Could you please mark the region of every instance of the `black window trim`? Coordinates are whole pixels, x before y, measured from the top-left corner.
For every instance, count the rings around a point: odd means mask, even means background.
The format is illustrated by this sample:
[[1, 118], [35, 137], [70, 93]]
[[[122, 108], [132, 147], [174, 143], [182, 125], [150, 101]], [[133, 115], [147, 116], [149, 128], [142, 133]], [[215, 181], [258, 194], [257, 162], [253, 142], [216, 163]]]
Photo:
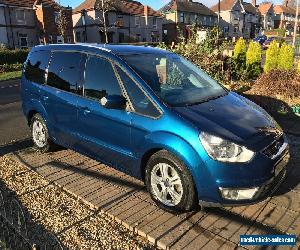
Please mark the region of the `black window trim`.
[[[156, 117], [149, 115], [143, 114], [136, 111], [135, 111], [134, 107], [133, 110], [133, 112], [139, 115], [157, 120], [161, 118], [163, 114], [163, 112], [160, 108], [153, 100], [149, 95], [140, 85], [134, 78], [133, 80], [132, 73], [128, 72], [124, 67], [117, 63], [114, 63], [116, 67], [117, 65], [134, 83], [144, 94], [157, 110], [160, 114], [160, 115]], [[121, 80], [122, 84], [123, 86], [124, 84], [119, 74], [116, 68], [116, 71], [120, 82]], [[129, 96], [125, 87], [124, 88], [125, 92], [126, 90], [126, 95], [127, 95], [129, 100], [130, 100], [131, 105], [133, 106]]]
[[48, 74], [48, 70], [50, 65], [50, 62], [52, 58], [52, 51], [48, 49], [37, 49], [39, 50], [35, 50], [31, 52], [30, 53], [28, 56], [26, 60], [23, 64], [23, 68], [22, 73], [25, 73], [26, 67], [28, 63], [28, 61], [30, 57], [33, 53], [43, 52], [45, 51], [49, 52], [49, 58], [45, 68], [45, 73], [44, 77], [45, 77], [44, 83], [39, 83], [33, 82], [34, 84], [43, 85], [47, 85]]
[[[61, 49], [63, 50], [57, 49], [49, 49], [50, 55], [49, 61], [46, 69], [45, 70], [46, 73], [45, 77], [45, 81], [44, 85], [51, 88], [56, 89], [63, 92], [71, 94], [77, 96], [83, 96], [83, 84], [84, 78], [82, 78], [82, 72], [80, 75], [79, 82], [76, 87], [77, 87], [77, 92], [82, 92], [80, 93], [75, 93], [60, 89], [53, 86], [48, 85], [48, 80], [49, 68], [51, 64], [53, 58], [53, 54], [56, 52], [76, 53], [79, 53], [85, 56], [86, 56], [86, 53], [83, 51], [75, 50]], [[84, 59], [80, 64], [80, 71], [83, 72], [86, 58], [84, 58]]]
[[[89, 56], [97, 57], [105, 60], [109, 62], [114, 72], [118, 83], [121, 91], [121, 93], [126, 99], [128, 103], [129, 101], [130, 107], [130, 111], [132, 110], [132, 106], [131, 102], [130, 102], [124, 87], [120, 81], [118, 77], [119, 77], [114, 66], [113, 60], [112, 60], [108, 57], [96, 53], [88, 52], [84, 52], [86, 55], [85, 61], [83, 64], [83, 73], [82, 92], [82, 97], [90, 100], [97, 101], [97, 99], [87, 96], [85, 96], [85, 88], [86, 72], [86, 68]], [[98, 103], [100, 101], [99, 99]]]

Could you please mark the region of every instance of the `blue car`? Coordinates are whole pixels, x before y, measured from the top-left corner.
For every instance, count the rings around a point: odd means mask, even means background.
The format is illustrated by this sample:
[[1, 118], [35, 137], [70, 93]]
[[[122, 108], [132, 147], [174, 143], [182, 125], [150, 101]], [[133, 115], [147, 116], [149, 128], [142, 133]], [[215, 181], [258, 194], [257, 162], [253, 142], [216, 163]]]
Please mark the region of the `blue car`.
[[261, 36], [258, 36], [252, 40], [255, 42], [257, 42], [261, 44], [262, 46], [267, 39], [268, 39], [267, 36], [263, 35], [259, 35]]
[[193, 209], [198, 204], [205, 206], [235, 206], [255, 203], [268, 197], [280, 184], [285, 176], [287, 163], [289, 159], [289, 148], [286, 138], [278, 124], [261, 108], [245, 98], [225, 88], [192, 63], [176, 54], [156, 48], [133, 46], [79, 44], [75, 45], [60, 45], [38, 46], [32, 49], [24, 66], [21, 88], [24, 113], [32, 132], [32, 137], [35, 147], [42, 152], [47, 152], [58, 145], [68, 148], [95, 159], [144, 181], [151, 196], [159, 206], [169, 211], [187, 211]]

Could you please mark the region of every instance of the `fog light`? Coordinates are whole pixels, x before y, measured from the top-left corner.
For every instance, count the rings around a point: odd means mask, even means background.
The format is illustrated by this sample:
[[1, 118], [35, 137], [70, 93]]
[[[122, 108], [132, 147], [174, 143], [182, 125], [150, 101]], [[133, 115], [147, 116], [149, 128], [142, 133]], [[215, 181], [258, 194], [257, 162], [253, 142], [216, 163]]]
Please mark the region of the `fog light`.
[[253, 198], [257, 192], [259, 188], [255, 187], [257, 188], [247, 189], [237, 189], [223, 188], [219, 188], [223, 198], [229, 200], [249, 200]]

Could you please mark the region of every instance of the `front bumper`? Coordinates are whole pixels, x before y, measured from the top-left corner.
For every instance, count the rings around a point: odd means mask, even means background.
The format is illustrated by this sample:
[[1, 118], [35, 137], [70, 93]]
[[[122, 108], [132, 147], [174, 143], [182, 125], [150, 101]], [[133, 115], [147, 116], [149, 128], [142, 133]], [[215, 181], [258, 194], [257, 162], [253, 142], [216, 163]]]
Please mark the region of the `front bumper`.
[[[288, 163], [290, 158], [289, 149], [288, 145], [286, 144], [285, 148], [273, 159], [269, 161], [269, 164], [263, 165], [262, 169], [268, 169], [265, 175], [261, 172], [256, 174], [250, 171], [249, 175], [248, 184], [244, 183], [248, 180], [244, 178], [242, 180], [237, 179], [235, 183], [230, 178], [230, 172], [228, 176], [229, 181], [225, 180], [219, 181], [215, 187], [216, 191], [215, 192], [215, 197], [213, 200], [207, 199], [199, 199], [199, 204], [203, 206], [211, 206], [215, 207], [224, 206], [237, 206], [250, 205], [264, 200], [272, 195], [279, 187], [284, 180], [286, 176], [286, 167]], [[220, 189], [229, 189], [250, 189], [257, 188], [257, 192], [255, 194], [252, 199], [243, 199], [239, 200], [231, 199], [225, 199], [222, 195]], [[240, 171], [245, 171], [249, 172], [246, 168], [239, 168]], [[255, 163], [256, 167], [261, 161], [257, 160]]]

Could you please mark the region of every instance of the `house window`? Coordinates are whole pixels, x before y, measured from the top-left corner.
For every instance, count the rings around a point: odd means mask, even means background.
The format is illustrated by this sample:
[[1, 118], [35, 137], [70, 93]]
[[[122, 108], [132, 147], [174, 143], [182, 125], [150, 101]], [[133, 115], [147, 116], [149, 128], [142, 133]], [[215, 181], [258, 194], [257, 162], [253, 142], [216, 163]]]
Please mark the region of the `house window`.
[[185, 14], [184, 13], [180, 13], [180, 22], [183, 23], [185, 22]]
[[160, 41], [159, 37], [159, 33], [157, 32], [152, 32], [151, 34], [151, 38], [152, 42], [159, 42]]
[[76, 42], [81, 42], [81, 32], [79, 31], [77, 31], [75, 35], [76, 39]]
[[154, 16], [152, 20], [153, 22], [153, 28], [157, 28], [157, 18], [155, 17]]
[[135, 40], [138, 42], [141, 42], [141, 34], [136, 34], [135, 36]]
[[28, 48], [28, 41], [27, 34], [23, 34], [19, 33], [18, 35], [19, 39], [19, 44], [20, 48], [24, 49], [27, 48]]
[[64, 40], [63, 36], [57, 36], [57, 43], [60, 44], [64, 43]]
[[124, 20], [122, 15], [119, 15], [117, 18], [116, 26], [119, 27], [124, 27]]
[[205, 15], [203, 18], [203, 25], [207, 25], [207, 17]]
[[188, 14], [184, 15], [186, 16], [185, 20], [186, 18], [185, 23], [190, 24], [190, 15]]
[[59, 22], [60, 17], [60, 13], [58, 12], [54, 12], [54, 19], [56, 24], [60, 23]]
[[136, 27], [140, 27], [140, 17], [139, 16], [135, 16], [135, 25]]
[[25, 23], [25, 10], [17, 9], [15, 13], [16, 13], [16, 19], [18, 23]]
[[228, 33], [229, 31], [229, 27], [224, 27], [223, 30], [224, 33]]
[[39, 43], [40, 45], [44, 45], [44, 38], [45, 37], [41, 36], [39, 38]]
[[238, 26], [234, 26], [234, 33], [238, 33]]
[[82, 34], [82, 40], [83, 42], [87, 42], [87, 38], [86, 31], [83, 31]]

